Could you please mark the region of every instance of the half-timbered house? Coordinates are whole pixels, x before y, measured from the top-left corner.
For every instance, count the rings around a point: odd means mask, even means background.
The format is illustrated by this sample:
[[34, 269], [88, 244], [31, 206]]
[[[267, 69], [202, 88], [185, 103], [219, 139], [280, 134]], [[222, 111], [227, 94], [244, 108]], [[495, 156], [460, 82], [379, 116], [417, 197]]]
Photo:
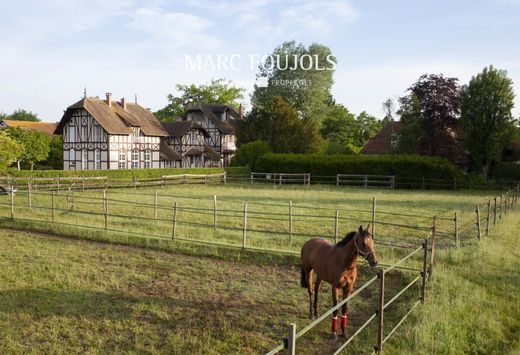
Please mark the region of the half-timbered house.
[[180, 158], [166, 145], [161, 145], [162, 139], [168, 135], [160, 123], [150, 111], [135, 103], [130, 103], [123, 99], [119, 102], [113, 101], [111, 94], [107, 93], [105, 100], [85, 97], [67, 108], [55, 132], [63, 135], [63, 157], [65, 170], [129, 169], [150, 168], [160, 168], [161, 157]]
[[199, 104], [187, 107], [186, 114], [180, 119], [183, 121], [192, 121], [196, 123], [206, 131], [208, 135], [205, 139], [206, 144], [215, 151], [222, 156], [222, 160], [221, 165], [228, 166], [236, 150], [235, 131], [242, 114], [240, 108], [238, 113], [231, 107], [226, 105], [210, 104]]
[[[217, 166], [221, 165], [222, 156], [207, 144], [206, 140], [211, 138], [208, 132], [199, 124], [193, 121], [187, 121], [180, 120], [171, 122], [162, 122], [161, 124], [168, 134], [164, 141], [171, 148], [182, 156], [181, 167], [189, 168], [208, 167]], [[171, 161], [164, 160], [162, 167], [168, 167], [171, 165]]]

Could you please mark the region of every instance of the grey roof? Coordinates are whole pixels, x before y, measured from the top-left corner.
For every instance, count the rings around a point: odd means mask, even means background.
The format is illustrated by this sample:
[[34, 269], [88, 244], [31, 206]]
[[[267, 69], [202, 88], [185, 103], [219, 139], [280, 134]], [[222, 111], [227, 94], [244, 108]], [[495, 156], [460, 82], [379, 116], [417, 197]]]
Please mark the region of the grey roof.
[[[231, 106], [215, 104], [197, 104], [192, 107], [187, 109], [188, 112], [197, 111], [202, 111], [217, 128], [222, 132], [226, 134], [234, 134], [240, 120], [241, 120], [240, 116]], [[225, 112], [228, 114], [228, 120], [223, 122], [215, 113], [221, 113]]]
[[160, 146], [160, 154], [162, 155], [166, 158], [170, 160], [182, 160], [182, 155], [177, 152], [172, 148], [164, 141], [161, 141]]
[[174, 137], [176, 138], [184, 136], [190, 129], [197, 129], [202, 131], [205, 137], [210, 137], [209, 133], [201, 126], [197, 123], [192, 121], [173, 121], [171, 122], [161, 122], [161, 124], [168, 134], [169, 137]]

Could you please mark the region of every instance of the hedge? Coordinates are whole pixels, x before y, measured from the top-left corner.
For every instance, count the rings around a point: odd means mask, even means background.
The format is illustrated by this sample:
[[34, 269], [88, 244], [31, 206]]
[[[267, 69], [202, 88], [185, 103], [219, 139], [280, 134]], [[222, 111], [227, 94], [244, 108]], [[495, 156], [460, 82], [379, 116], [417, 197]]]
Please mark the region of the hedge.
[[392, 175], [400, 178], [413, 179], [420, 179], [424, 178], [431, 179], [463, 179], [463, 173], [449, 161], [443, 158], [412, 155], [387, 155], [377, 156], [355, 155], [334, 155], [308, 154], [280, 154], [270, 153], [259, 158], [254, 170], [258, 172], [285, 173], [309, 173], [317, 177], [335, 176], [339, 174], [380, 175]]
[[496, 165], [493, 172], [493, 176], [496, 181], [520, 181], [520, 164], [515, 163], [511, 162], [501, 162]]
[[213, 174], [225, 172], [223, 168], [166, 168], [164, 169], [143, 169], [111, 170], [28, 170], [8, 170], [7, 175], [15, 177], [51, 178], [60, 177], [80, 177], [105, 176], [110, 178], [125, 179], [131, 179], [135, 177], [138, 179], [155, 178], [159, 178], [164, 175], [197, 174]]

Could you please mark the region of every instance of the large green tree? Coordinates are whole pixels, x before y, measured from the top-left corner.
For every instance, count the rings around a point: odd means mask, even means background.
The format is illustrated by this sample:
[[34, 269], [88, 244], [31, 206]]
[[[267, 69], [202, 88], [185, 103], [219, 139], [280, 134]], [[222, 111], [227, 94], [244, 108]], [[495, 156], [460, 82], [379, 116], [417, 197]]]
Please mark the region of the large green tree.
[[350, 112], [347, 108], [340, 104], [332, 103], [327, 109], [328, 113], [322, 124], [321, 131], [323, 138], [334, 143], [333, 145], [338, 145], [345, 146], [349, 144], [353, 145], [356, 135], [357, 127], [356, 116]]
[[256, 85], [252, 98], [252, 107], [262, 108], [270, 103], [273, 97], [280, 96], [287, 102], [294, 106], [303, 118], [314, 121], [320, 127], [327, 114], [327, 106], [331, 96], [331, 89], [333, 82], [333, 77], [336, 61], [329, 48], [320, 44], [312, 44], [308, 47], [289, 40], [275, 49], [259, 67], [258, 82], [267, 80], [267, 86]]
[[18, 109], [13, 112], [13, 113], [9, 115], [4, 113], [0, 113], [0, 119], [7, 119], [21, 121], [32, 121], [37, 122], [42, 121], [38, 118], [37, 114], [27, 110], [23, 109]]
[[369, 140], [377, 134], [382, 127], [382, 122], [377, 119], [376, 117], [369, 114], [365, 111], [362, 111], [356, 118], [356, 128], [354, 139], [354, 145], [361, 148]]
[[255, 107], [245, 118], [240, 124], [237, 130], [237, 140], [239, 145], [253, 141], [260, 140], [268, 142], [273, 151], [279, 153], [304, 153], [317, 152], [321, 146], [321, 138], [318, 127], [314, 122], [304, 118], [302, 119], [295, 107], [288, 103], [279, 96], [275, 96], [261, 108]]
[[193, 84], [189, 85], [177, 84], [175, 88], [178, 94], [168, 94], [168, 105], [154, 113], [157, 118], [161, 121], [171, 121], [184, 114], [186, 105], [189, 101], [195, 104], [201, 103], [230, 105], [235, 108], [239, 108], [240, 102], [244, 97], [245, 89], [234, 86], [232, 82], [224, 79], [213, 79], [209, 84], [197, 85]]
[[50, 142], [51, 138], [47, 135], [41, 132], [21, 129], [22, 128], [13, 127], [6, 130], [8, 135], [24, 147], [23, 151], [20, 157], [20, 160], [24, 161], [30, 165], [31, 171], [34, 167], [34, 163], [45, 160], [48, 156], [50, 149]]
[[490, 66], [472, 78], [467, 86], [463, 88], [461, 96], [461, 122], [463, 130], [463, 141], [466, 149], [470, 152], [473, 170], [480, 172], [483, 176], [488, 176], [491, 163], [500, 159], [504, 147], [507, 143], [507, 138], [512, 135], [515, 123], [511, 111], [514, 105], [514, 96], [512, 79], [507, 77], [507, 72]]
[[401, 127], [395, 138], [395, 150], [400, 153], [409, 154], [416, 154], [420, 151], [419, 147], [424, 134], [423, 126], [421, 124], [421, 104], [415, 95], [411, 94], [411, 95], [401, 97], [398, 100], [400, 106], [396, 114], [400, 117]]
[[10, 137], [5, 131], [1, 130], [0, 133], [0, 172], [6, 170], [13, 162], [18, 160], [24, 149], [23, 145], [18, 142]]

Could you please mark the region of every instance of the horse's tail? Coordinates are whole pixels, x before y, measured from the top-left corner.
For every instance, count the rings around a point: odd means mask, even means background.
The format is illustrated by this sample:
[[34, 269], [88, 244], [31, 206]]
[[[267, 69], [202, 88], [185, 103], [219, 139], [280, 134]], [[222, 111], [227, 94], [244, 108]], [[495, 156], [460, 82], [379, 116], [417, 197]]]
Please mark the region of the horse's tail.
[[301, 269], [301, 287], [306, 288], [308, 288], [308, 286], [306, 274], [302, 264]]

